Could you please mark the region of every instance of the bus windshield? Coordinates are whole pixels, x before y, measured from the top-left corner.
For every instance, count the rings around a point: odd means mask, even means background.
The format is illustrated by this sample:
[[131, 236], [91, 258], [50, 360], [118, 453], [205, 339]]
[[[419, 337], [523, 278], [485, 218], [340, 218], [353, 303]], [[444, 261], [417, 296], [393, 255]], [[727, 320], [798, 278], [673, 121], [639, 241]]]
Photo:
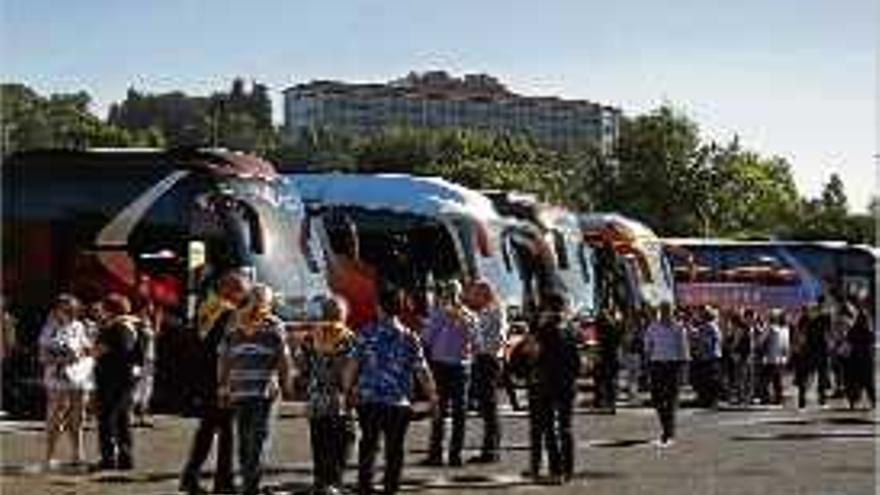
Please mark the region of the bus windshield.
[[275, 188], [264, 188], [260, 181], [242, 180], [227, 183], [240, 205], [239, 209], [227, 211], [228, 221], [233, 226], [226, 240], [245, 247], [236, 258], [240, 265], [251, 268], [255, 279], [272, 287], [276, 293], [276, 312], [285, 320], [300, 320], [308, 317], [308, 302], [327, 293], [324, 277], [324, 258], [317, 253], [306, 252], [314, 247], [304, 240], [307, 234], [304, 230], [305, 211], [301, 202], [296, 198], [289, 195], [281, 197]]

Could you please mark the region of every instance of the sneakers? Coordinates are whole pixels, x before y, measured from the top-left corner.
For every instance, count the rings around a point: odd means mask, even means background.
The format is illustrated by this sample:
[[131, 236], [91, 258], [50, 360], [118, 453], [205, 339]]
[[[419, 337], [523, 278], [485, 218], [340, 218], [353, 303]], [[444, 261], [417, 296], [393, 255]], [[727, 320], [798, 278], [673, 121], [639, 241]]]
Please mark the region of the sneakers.
[[48, 459], [41, 464], [40, 469], [43, 472], [51, 472], [59, 470], [63, 466], [62, 462], [56, 459]]
[[674, 438], [667, 438], [661, 437], [654, 441], [652, 444], [659, 448], [669, 448], [675, 444]]

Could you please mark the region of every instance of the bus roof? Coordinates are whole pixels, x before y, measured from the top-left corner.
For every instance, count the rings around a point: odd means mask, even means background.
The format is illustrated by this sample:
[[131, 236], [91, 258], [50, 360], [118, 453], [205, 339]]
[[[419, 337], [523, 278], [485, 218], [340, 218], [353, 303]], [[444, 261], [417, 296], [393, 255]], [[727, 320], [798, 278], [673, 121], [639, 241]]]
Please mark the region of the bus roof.
[[535, 194], [516, 191], [490, 190], [480, 191], [490, 199], [498, 212], [504, 216], [536, 223], [541, 229], [558, 228], [575, 231], [580, 230], [580, 223], [577, 214], [564, 207], [547, 203], [541, 202]]
[[617, 213], [589, 213], [580, 216], [581, 227], [586, 231], [595, 231], [612, 230], [619, 235], [626, 237], [631, 243], [640, 240], [652, 240], [657, 239], [656, 234], [646, 225], [636, 220]]
[[719, 238], [663, 238], [663, 243], [678, 246], [696, 246], [767, 247], [771, 246], [790, 247], [796, 246], [815, 247], [830, 249], [842, 249], [849, 248], [862, 249], [876, 254], [877, 248], [872, 246], [852, 244], [841, 240], [750, 240], [743, 240]]
[[36, 172], [47, 172], [58, 171], [60, 167], [74, 167], [78, 170], [91, 169], [98, 167], [150, 167], [159, 171], [180, 169], [207, 172], [216, 174], [271, 179], [278, 177], [275, 167], [270, 163], [253, 155], [221, 149], [177, 149], [165, 150], [136, 148], [132, 149], [119, 148], [112, 149], [68, 150], [54, 149], [25, 151], [14, 153], [4, 160], [4, 166], [17, 167]]
[[484, 220], [501, 220], [490, 200], [483, 194], [437, 177], [421, 177], [402, 174], [354, 174], [330, 173], [328, 174], [289, 174], [285, 175], [295, 187], [305, 202], [316, 202], [334, 205], [356, 206], [377, 210], [387, 210], [433, 216], [453, 214]]

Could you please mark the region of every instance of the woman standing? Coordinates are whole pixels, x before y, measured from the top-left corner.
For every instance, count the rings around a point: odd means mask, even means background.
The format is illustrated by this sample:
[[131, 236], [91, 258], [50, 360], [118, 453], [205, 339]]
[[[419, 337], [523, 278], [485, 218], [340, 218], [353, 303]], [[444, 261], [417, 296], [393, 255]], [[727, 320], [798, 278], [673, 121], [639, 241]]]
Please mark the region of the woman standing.
[[350, 448], [354, 435], [353, 427], [343, 405], [342, 370], [354, 341], [354, 334], [345, 324], [347, 316], [344, 301], [337, 296], [326, 300], [323, 305], [324, 322], [315, 325], [312, 332], [307, 336], [297, 357], [298, 366], [306, 377], [307, 402], [313, 463], [314, 493], [327, 495], [340, 493], [344, 468], [350, 453]]
[[80, 303], [73, 295], [61, 294], [56, 300], [39, 337], [40, 356], [44, 369], [44, 383], [47, 393], [46, 435], [46, 445], [45, 468], [51, 469], [57, 466], [54, 454], [58, 436], [65, 430], [70, 438], [72, 450], [71, 455], [72, 464], [79, 465], [84, 459], [82, 443], [86, 393], [93, 388], [93, 372], [94, 360], [91, 355], [92, 345], [85, 326], [79, 319]]
[[477, 320], [477, 328], [474, 337], [473, 385], [478, 404], [478, 409], [484, 425], [484, 433], [481, 454], [470, 461], [474, 463], [493, 463], [499, 461], [500, 436], [500, 422], [498, 413], [497, 390], [501, 375], [502, 358], [507, 342], [508, 327], [506, 313], [489, 283], [483, 279], [474, 284], [474, 302]]
[[269, 433], [269, 422], [272, 405], [282, 392], [290, 396], [290, 354], [285, 340], [281, 321], [272, 314], [273, 292], [267, 285], [255, 285], [245, 304], [236, 314], [235, 328], [226, 335], [219, 349], [218, 384], [218, 398], [222, 406], [231, 405], [235, 415], [239, 448], [239, 464], [243, 479], [242, 494], [255, 495], [259, 492], [264, 446]]

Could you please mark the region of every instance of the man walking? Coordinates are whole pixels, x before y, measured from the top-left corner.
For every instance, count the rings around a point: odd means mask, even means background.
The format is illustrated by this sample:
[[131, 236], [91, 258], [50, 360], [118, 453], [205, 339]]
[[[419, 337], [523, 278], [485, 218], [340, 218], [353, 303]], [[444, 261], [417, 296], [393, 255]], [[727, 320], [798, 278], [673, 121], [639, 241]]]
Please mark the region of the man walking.
[[660, 420], [662, 432], [658, 444], [662, 447], [668, 446], [673, 442], [675, 435], [676, 412], [678, 405], [680, 381], [683, 368], [689, 359], [688, 339], [684, 327], [673, 319], [673, 309], [670, 303], [662, 302], [659, 309], [659, 318], [650, 324], [645, 333], [645, 348], [650, 364], [651, 391], [652, 401]]

